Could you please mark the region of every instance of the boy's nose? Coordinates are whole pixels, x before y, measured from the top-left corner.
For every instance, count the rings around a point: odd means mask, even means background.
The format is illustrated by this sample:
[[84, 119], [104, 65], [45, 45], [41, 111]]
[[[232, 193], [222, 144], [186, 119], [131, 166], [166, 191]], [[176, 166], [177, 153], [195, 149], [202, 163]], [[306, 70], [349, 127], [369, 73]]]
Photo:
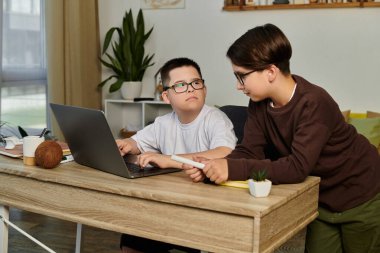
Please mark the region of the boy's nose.
[[187, 92], [189, 93], [194, 91], [195, 89], [191, 86], [193, 85], [188, 85], [188, 89]]
[[238, 80], [236, 84], [236, 89], [239, 90], [243, 90], [244, 88], [244, 87]]

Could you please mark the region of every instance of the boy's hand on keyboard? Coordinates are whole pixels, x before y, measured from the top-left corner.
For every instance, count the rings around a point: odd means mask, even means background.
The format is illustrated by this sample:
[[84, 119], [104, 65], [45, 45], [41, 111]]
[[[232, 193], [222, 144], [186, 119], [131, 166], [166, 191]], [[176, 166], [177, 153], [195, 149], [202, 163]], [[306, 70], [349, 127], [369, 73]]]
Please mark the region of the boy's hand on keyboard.
[[123, 156], [127, 154], [136, 154], [134, 155], [140, 154], [140, 151], [138, 149], [137, 144], [134, 140], [130, 138], [125, 138], [127, 139], [117, 139], [116, 142], [117, 145], [121, 155]]
[[149, 164], [155, 166], [162, 168], [167, 168], [172, 167], [172, 161], [169, 156], [157, 153], [150, 152], [146, 152], [138, 156], [138, 158], [137, 162], [141, 167], [145, 167], [149, 165]]

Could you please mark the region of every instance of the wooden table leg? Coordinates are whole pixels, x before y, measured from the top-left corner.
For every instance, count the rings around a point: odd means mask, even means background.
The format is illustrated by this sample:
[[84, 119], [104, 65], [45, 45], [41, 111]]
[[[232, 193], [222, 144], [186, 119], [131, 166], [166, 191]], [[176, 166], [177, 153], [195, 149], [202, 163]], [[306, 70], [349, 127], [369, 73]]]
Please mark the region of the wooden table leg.
[[8, 226], [2, 219], [2, 218], [9, 219], [9, 207], [7, 206], [0, 205], [0, 220], [1, 218], [0, 227], [0, 252], [5, 253], [9, 252], [8, 251]]

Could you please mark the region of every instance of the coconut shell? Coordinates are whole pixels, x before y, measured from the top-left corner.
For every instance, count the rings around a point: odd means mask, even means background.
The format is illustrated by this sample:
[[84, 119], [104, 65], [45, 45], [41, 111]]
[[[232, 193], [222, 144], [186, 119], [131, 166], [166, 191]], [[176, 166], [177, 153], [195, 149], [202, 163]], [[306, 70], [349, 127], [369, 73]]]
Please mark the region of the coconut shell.
[[63, 156], [63, 152], [61, 147], [59, 144], [52, 140], [47, 140], [43, 142], [37, 147], [37, 148], [35, 152], [35, 161], [37, 165], [43, 168], [50, 169], [56, 167], [61, 161]]

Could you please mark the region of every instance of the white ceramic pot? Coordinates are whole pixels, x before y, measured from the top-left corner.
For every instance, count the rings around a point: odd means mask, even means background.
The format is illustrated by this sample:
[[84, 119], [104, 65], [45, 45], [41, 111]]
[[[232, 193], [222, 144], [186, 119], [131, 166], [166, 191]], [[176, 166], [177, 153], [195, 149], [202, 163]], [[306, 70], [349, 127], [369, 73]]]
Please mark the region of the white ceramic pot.
[[258, 182], [251, 179], [249, 179], [248, 182], [250, 194], [254, 196], [255, 197], [267, 197], [269, 194], [271, 189], [272, 183], [270, 180], [267, 180]]
[[129, 100], [133, 100], [133, 99], [141, 96], [142, 86], [142, 82], [140, 81], [131, 81], [129, 82], [124, 82], [121, 87], [121, 90], [120, 88], [122, 98]]

